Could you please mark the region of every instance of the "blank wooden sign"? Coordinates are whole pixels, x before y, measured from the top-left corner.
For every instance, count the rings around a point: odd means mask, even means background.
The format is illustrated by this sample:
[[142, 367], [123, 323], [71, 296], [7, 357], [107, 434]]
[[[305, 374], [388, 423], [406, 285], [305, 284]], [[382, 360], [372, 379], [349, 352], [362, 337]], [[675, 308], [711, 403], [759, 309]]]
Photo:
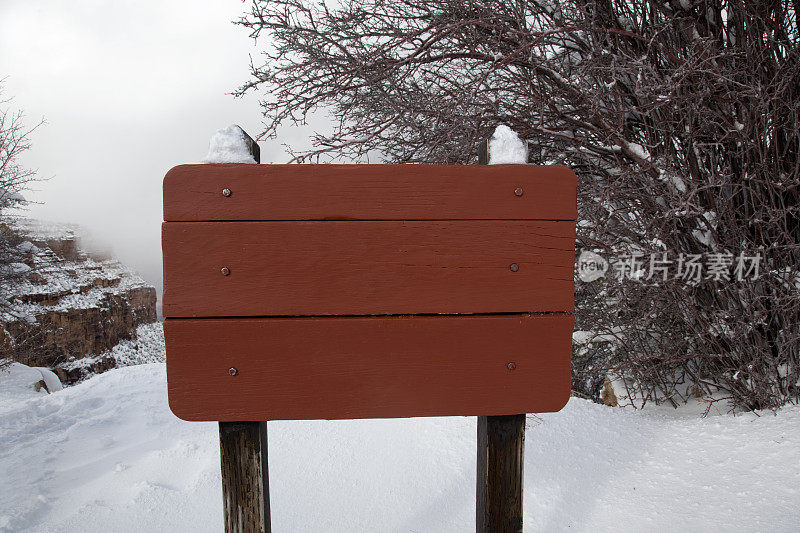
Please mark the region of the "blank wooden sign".
[[520, 165], [476, 166], [395, 165], [183, 165], [170, 170], [164, 180], [164, 304], [169, 400], [173, 412], [182, 419], [226, 421], [323, 418], [328, 419], [460, 415], [496, 415], [560, 410], [569, 397], [573, 296], [576, 178], [567, 167]]

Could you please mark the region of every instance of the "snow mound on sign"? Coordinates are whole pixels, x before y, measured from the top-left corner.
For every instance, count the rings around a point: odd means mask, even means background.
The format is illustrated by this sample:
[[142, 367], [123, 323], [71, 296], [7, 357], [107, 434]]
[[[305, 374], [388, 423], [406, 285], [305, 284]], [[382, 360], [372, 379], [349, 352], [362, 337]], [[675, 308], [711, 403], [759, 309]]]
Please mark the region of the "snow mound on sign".
[[489, 164], [527, 164], [528, 150], [526, 142], [519, 137], [512, 129], [505, 125], [498, 125], [489, 141]]
[[[528, 417], [524, 500], [525, 531], [572, 532], [700, 531], [795, 531], [800, 519], [800, 406], [787, 406], [779, 411], [689, 419], [601, 406], [573, 397], [561, 412]], [[7, 402], [7, 390], [0, 386], [0, 425], [0, 531], [128, 532], [141, 531], [213, 532], [223, 530], [217, 423], [185, 423], [172, 415], [167, 405], [165, 365], [156, 363], [115, 369], [53, 394], [37, 394]], [[273, 531], [308, 532], [393, 531], [458, 532], [474, 530], [476, 418], [450, 417], [359, 421], [290, 421], [269, 423], [269, 461]]]
[[250, 152], [247, 140], [243, 131], [238, 125], [231, 125], [217, 131], [212, 137], [210, 141], [208, 154], [202, 162], [208, 164], [233, 163], [244, 163], [255, 164], [256, 162]]

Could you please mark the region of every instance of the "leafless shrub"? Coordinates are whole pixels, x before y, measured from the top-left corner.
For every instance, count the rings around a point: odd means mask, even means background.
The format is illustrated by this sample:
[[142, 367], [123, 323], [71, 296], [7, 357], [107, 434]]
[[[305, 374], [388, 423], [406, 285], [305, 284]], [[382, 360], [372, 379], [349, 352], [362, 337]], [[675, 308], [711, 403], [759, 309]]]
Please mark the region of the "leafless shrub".
[[579, 175], [579, 246], [611, 257], [629, 253], [658, 254], [761, 253], [761, 277], [756, 280], [634, 280], [624, 276], [578, 285], [578, 327], [615, 340], [603, 344], [605, 367], [626, 376], [642, 400], [680, 402], [681, 384], [688, 380], [707, 392], [721, 393], [740, 409], [768, 408], [800, 399], [800, 269], [800, 51], [797, 44], [800, 7], [797, 1], [565, 1], [345, 0], [336, 7], [299, 0], [253, 0], [250, 13], [239, 22], [264, 44], [264, 62], [252, 64], [252, 79], [237, 92], [262, 91], [267, 137], [282, 123], [303, 122], [314, 111], [327, 110], [334, 120], [330, 131], [316, 135], [314, 149], [295, 154], [295, 160], [365, 159], [374, 153], [391, 162], [467, 163], [475, 161], [475, 146], [499, 123], [507, 123], [530, 142], [532, 163], [565, 163]]
[[19, 160], [20, 156], [30, 148], [30, 135], [37, 126], [28, 129], [24, 126], [22, 111], [11, 111], [9, 100], [3, 99], [2, 88], [2, 79], [0, 79], [0, 352], [0, 367], [8, 364], [15, 341], [3, 326], [6, 322], [17, 318], [11, 300], [16, 285], [23, 279], [30, 274], [33, 266], [29, 257], [30, 251], [25, 248], [23, 241], [6, 222], [13, 216], [13, 211], [26, 203], [21, 193], [36, 179], [36, 172], [24, 167]]

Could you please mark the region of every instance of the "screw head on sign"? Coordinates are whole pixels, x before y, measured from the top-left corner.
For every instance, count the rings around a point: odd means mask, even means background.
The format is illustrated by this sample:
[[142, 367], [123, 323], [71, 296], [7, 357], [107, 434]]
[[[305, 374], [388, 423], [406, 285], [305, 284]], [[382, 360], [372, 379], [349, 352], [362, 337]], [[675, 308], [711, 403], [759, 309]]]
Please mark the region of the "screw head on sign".
[[517, 197], [522, 196], [524, 193], [523, 188], [519, 187], [517, 187], [514, 192]]
[[509, 267], [509, 268], [512, 272], [516, 272], [520, 269], [519, 268], [518, 264], [514, 263], [512, 263]]
[[226, 197], [227, 197], [231, 196], [232, 192], [229, 188], [223, 188], [222, 191], [222, 195]]
[[230, 270], [228, 267], [225, 267], [221, 268], [221, 273], [223, 276], [227, 276], [230, 274]]
[[232, 367], [228, 370], [229, 375], [234, 376], [238, 374], [238, 370], [236, 368]]
[[508, 370], [511, 371], [515, 370], [516, 368], [516, 363], [514, 362], [509, 362], [507, 365]]

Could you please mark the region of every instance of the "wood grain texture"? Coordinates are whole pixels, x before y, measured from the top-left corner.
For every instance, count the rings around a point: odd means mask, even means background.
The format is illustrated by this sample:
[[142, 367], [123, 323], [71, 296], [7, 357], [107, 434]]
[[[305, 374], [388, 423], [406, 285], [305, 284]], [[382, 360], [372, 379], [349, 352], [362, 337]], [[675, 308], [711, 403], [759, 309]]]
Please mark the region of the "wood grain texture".
[[270, 533], [271, 529], [269, 498], [267, 422], [220, 422], [219, 427], [224, 520], [226, 533]]
[[462, 415], [491, 415], [557, 411], [568, 401], [570, 385], [570, 357], [573, 316], [569, 314], [544, 315], [502, 315], [370, 317], [174, 319], [165, 320], [169, 401], [173, 413], [185, 420], [219, 420], [332, 419]]
[[[574, 223], [546, 221], [355, 221], [341, 222], [301, 221], [297, 222], [268, 222], [164, 223], [163, 228], [164, 285], [163, 312], [168, 317], [472, 313], [566, 311], [573, 310], [574, 272]], [[220, 274], [223, 267], [230, 269], [227, 276]]]
[[498, 532], [521, 533], [523, 529], [523, 513], [524, 449], [526, 414], [487, 416], [478, 416], [477, 429], [476, 528], [477, 533], [491, 533]]
[[[571, 169], [561, 166], [510, 165], [482, 166], [448, 165], [181, 165], [170, 170], [164, 178], [164, 221], [258, 220], [414, 220], [469, 219], [576, 220], [576, 178]], [[226, 197], [220, 193], [226, 187], [232, 194]], [[524, 190], [521, 197], [514, 193], [517, 188]]]

